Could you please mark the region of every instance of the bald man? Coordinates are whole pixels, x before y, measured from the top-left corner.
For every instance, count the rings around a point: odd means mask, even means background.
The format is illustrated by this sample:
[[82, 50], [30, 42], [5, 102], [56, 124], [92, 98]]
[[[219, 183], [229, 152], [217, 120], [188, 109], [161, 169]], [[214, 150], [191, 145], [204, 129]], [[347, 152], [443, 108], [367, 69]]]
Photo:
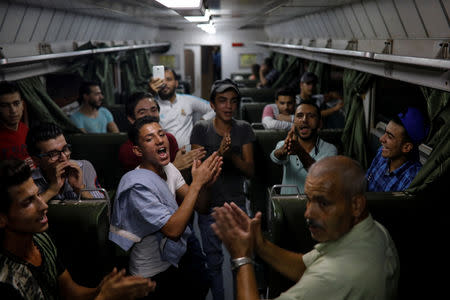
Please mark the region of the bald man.
[[264, 239], [260, 226], [262, 213], [257, 213], [255, 218], [251, 219], [234, 204], [224, 206], [215, 210], [213, 215], [217, 222], [212, 225], [214, 231], [222, 240], [232, 256], [232, 265], [237, 272], [237, 299], [259, 299], [252, 261], [253, 249], [265, 261], [286, 277], [297, 283], [276, 299], [396, 299], [399, 273], [399, 261], [395, 246], [387, 230], [372, 218], [367, 208], [364, 193], [366, 189], [365, 173], [357, 162], [345, 156], [335, 156], [322, 159], [311, 166], [305, 184], [305, 192], [307, 196], [306, 210], [304, 216], [312, 237], [318, 242], [312, 250], [305, 254], [292, 252], [281, 248]]

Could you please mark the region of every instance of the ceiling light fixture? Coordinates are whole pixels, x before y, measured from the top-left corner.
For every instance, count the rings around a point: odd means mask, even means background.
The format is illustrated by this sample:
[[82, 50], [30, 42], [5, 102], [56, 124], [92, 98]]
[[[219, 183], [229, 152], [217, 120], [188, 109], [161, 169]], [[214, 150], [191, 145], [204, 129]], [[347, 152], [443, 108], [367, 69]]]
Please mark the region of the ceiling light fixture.
[[203, 16], [185, 16], [184, 18], [190, 22], [198, 23], [201, 22], [209, 22], [211, 14], [209, 9], [206, 9], [205, 11], [205, 15]]
[[216, 32], [216, 30], [213, 23], [210, 22], [206, 24], [198, 24], [197, 27], [198, 27], [204, 31], [210, 34], [215, 34]]
[[169, 8], [176, 9], [198, 9], [202, 7], [203, 5], [203, 1], [201, 0], [156, 0], [156, 1]]

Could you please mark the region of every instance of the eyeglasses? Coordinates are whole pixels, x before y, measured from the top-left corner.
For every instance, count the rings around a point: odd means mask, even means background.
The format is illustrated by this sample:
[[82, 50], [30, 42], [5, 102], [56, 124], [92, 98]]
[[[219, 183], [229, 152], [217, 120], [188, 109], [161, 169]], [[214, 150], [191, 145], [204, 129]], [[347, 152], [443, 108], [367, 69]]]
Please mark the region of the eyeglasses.
[[53, 162], [59, 159], [60, 158], [62, 153], [67, 157], [71, 154], [72, 151], [71, 146], [70, 144], [66, 144], [62, 149], [63, 150], [53, 150], [46, 153], [40, 154], [36, 156], [41, 157], [39, 158], [48, 157], [49, 162]]

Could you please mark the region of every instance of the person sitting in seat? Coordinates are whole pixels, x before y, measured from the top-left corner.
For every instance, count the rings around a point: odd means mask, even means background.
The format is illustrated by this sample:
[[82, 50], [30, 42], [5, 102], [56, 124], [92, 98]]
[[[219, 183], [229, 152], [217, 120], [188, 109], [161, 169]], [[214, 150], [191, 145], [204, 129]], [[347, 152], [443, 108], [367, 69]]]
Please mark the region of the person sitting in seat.
[[47, 216], [48, 206], [39, 195], [37, 185], [32, 181], [30, 168], [23, 161], [15, 160], [5, 160], [0, 162], [0, 294], [2, 299], [68, 299], [123, 300], [140, 298], [146, 295], [155, 288], [155, 283], [148, 279], [137, 276], [125, 276], [125, 269], [119, 272], [115, 269], [103, 279], [97, 288], [89, 288], [79, 285], [73, 281], [69, 272], [63, 265], [58, 252], [49, 235], [45, 232], [49, 227]]
[[[130, 124], [134, 124], [137, 119], [146, 116], [151, 116], [155, 117], [159, 120], [160, 107], [151, 94], [142, 92], [138, 92], [131, 95], [125, 105], [126, 114]], [[191, 167], [194, 160], [197, 159], [202, 159], [206, 153], [203, 147], [191, 151], [187, 151], [185, 146], [180, 149], [179, 150], [177, 141], [173, 135], [167, 132], [165, 133], [169, 141], [169, 148], [170, 162], [173, 163], [176, 168], [181, 171], [185, 170]], [[134, 169], [141, 163], [141, 157], [136, 156], [133, 151], [133, 143], [128, 139], [124, 144], [122, 144], [119, 150], [119, 160], [123, 168], [127, 171]]]
[[[322, 126], [320, 109], [314, 102], [308, 101], [303, 101], [297, 108], [295, 114], [294, 123], [285, 140], [278, 142], [275, 148], [270, 155], [271, 160], [275, 163], [283, 166], [283, 174], [282, 185], [296, 185], [300, 193], [304, 193], [304, 184], [308, 170], [314, 162], [328, 156], [332, 156], [337, 155], [337, 147], [320, 139], [318, 135], [318, 131]], [[282, 194], [297, 194], [297, 189], [287, 188], [282, 188]]]
[[259, 75], [260, 65], [258, 64], [253, 64], [251, 67], [252, 74], [250, 75], [248, 79], [251, 80], [259, 80]]
[[27, 136], [26, 142], [30, 154], [36, 166], [32, 173], [32, 177], [39, 189], [40, 196], [44, 202], [54, 199], [62, 200], [67, 199], [78, 199], [81, 193], [81, 198], [103, 198], [104, 196], [97, 192], [82, 191], [86, 189], [102, 188], [97, 179], [96, 171], [90, 162], [86, 160], [74, 160], [70, 159], [72, 152], [71, 145], [67, 143], [62, 130], [57, 125], [50, 123], [42, 123], [31, 128]]
[[331, 91], [325, 94], [315, 94], [316, 88], [318, 81], [318, 77], [314, 73], [310, 72], [305, 72], [302, 76], [300, 80], [300, 94], [296, 97], [296, 101], [297, 105], [302, 102], [306, 100], [314, 101], [319, 108], [321, 108], [321, 115], [324, 122], [324, 128], [343, 128], [345, 120], [343, 111], [342, 110], [344, 103], [342, 98], [336, 91]]
[[318, 242], [310, 252], [303, 254], [285, 250], [265, 239], [261, 230], [261, 212], [257, 213], [255, 218], [251, 219], [233, 203], [216, 209], [213, 215], [216, 221], [212, 226], [214, 231], [223, 242], [229, 251], [232, 259], [232, 268], [236, 271], [237, 300], [254, 300], [259, 298], [252, 260], [254, 251], [275, 270], [296, 283], [275, 300], [299, 299], [303, 300], [332, 299], [340, 300], [379, 299], [394, 300], [397, 296], [399, 273], [399, 259], [395, 245], [386, 228], [374, 220], [369, 212], [365, 195], [366, 183], [363, 169], [356, 161], [344, 156], [325, 157], [312, 165], [306, 179], [305, 189], [307, 200], [304, 216], [312, 238]]
[[0, 83], [0, 160], [10, 159], [15, 158], [26, 161], [33, 169], [34, 167], [32, 160], [27, 151], [25, 141], [29, 128], [21, 121], [24, 110], [24, 102], [21, 96], [18, 86], [14, 83], [5, 81]]
[[384, 133], [380, 138], [381, 145], [366, 174], [368, 182], [368, 191], [380, 192], [397, 191], [402, 191], [408, 188], [422, 166], [419, 160], [418, 146], [426, 138], [428, 131], [423, 114], [417, 108], [409, 107], [405, 113], [401, 113], [394, 117], [387, 125]]
[[[192, 241], [196, 241], [190, 228], [189, 223], [201, 191], [205, 187], [215, 182], [221, 171], [222, 159], [215, 153], [202, 163], [197, 159], [192, 166], [192, 182], [190, 186], [186, 185], [180, 173], [170, 162], [168, 151], [168, 141], [164, 131], [159, 124], [157, 118], [147, 116], [136, 120], [129, 133], [130, 140], [134, 143], [133, 150], [137, 156], [142, 157], [142, 162], [138, 168], [127, 173], [123, 176], [118, 186], [111, 219], [109, 238], [126, 251], [131, 249], [129, 269], [130, 273], [153, 279], [157, 285], [155, 293], [151, 295], [151, 299], [204, 299], [209, 288], [209, 279], [204, 278], [205, 266], [197, 264], [198, 259], [194, 254]], [[184, 198], [179, 207], [175, 199], [176, 195]]]
[[273, 59], [270, 57], [266, 57], [268, 58], [265, 58], [264, 62], [261, 66], [259, 72], [259, 79], [260, 81], [257, 86], [259, 87], [266, 88], [270, 88], [277, 80], [279, 76], [279, 72], [274, 68], [273, 63]]
[[80, 106], [79, 110], [72, 114], [70, 117], [74, 124], [84, 132], [93, 133], [105, 133], [107, 132], [118, 133], [119, 130], [110, 111], [102, 106], [102, 101], [104, 98], [98, 83], [92, 82], [83, 82], [79, 90], [79, 100]]
[[277, 90], [275, 104], [269, 104], [265, 106], [263, 111], [262, 118], [262, 122], [267, 129], [275, 129], [288, 130], [292, 127], [294, 119], [295, 105], [295, 92], [291, 89], [284, 87]]

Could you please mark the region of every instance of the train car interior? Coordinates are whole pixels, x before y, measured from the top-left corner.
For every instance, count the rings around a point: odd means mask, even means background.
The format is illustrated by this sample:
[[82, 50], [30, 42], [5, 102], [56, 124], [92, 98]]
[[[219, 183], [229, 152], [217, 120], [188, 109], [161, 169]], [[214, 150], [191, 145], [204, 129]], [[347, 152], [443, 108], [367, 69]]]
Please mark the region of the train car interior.
[[[338, 154], [356, 159], [366, 171], [381, 146], [380, 140], [390, 120], [408, 107], [416, 107], [426, 118], [428, 134], [418, 148], [422, 168], [406, 190], [391, 192], [367, 192], [368, 205], [374, 218], [389, 230], [398, 250], [401, 268], [397, 299], [423, 299], [445, 294], [449, 251], [445, 238], [450, 227], [449, 205], [450, 153], [450, 0], [200, 0], [190, 8], [182, 7], [189, 1], [137, 0], [120, 1], [66, 0], [1, 0], [0, 5], [0, 81], [16, 82], [25, 102], [23, 122], [30, 128], [43, 122], [53, 123], [61, 127], [72, 148], [72, 158], [90, 161], [96, 170], [100, 184], [106, 191], [102, 200], [49, 201], [49, 232], [75, 281], [93, 287], [115, 266], [127, 268], [129, 254], [108, 240], [110, 214], [118, 184], [126, 171], [118, 162], [120, 146], [127, 141], [130, 122], [126, 115], [125, 104], [130, 95], [136, 92], [148, 92], [153, 66], [161, 65], [176, 71], [178, 83], [177, 92], [209, 100], [211, 87], [216, 80], [230, 78], [239, 86], [241, 101], [233, 117], [250, 123], [255, 135], [253, 146], [255, 175], [244, 183], [250, 216], [261, 210], [264, 235], [274, 243], [292, 251], [309, 252], [315, 245], [305, 224], [304, 212], [307, 200], [304, 194], [284, 195], [272, 187], [282, 183], [283, 166], [272, 163], [270, 156], [277, 143], [286, 138], [287, 130], [268, 129], [261, 118], [266, 105], [273, 103], [278, 89], [288, 87], [299, 96], [301, 75], [311, 71], [318, 76], [316, 93], [339, 95], [345, 104], [336, 114], [323, 117], [323, 127], [318, 134], [321, 139], [336, 146]], [[104, 98], [101, 105], [110, 111], [120, 133], [83, 133], [69, 118], [79, 107], [79, 86], [85, 80], [99, 82]], [[275, 298], [294, 284], [261, 260], [255, 257], [258, 291], [262, 298]], [[279, 76], [269, 87], [261, 88], [260, 73], [252, 77], [252, 65], [262, 65], [269, 56]], [[225, 255], [223, 269], [226, 300], [235, 299], [229, 256]]]

